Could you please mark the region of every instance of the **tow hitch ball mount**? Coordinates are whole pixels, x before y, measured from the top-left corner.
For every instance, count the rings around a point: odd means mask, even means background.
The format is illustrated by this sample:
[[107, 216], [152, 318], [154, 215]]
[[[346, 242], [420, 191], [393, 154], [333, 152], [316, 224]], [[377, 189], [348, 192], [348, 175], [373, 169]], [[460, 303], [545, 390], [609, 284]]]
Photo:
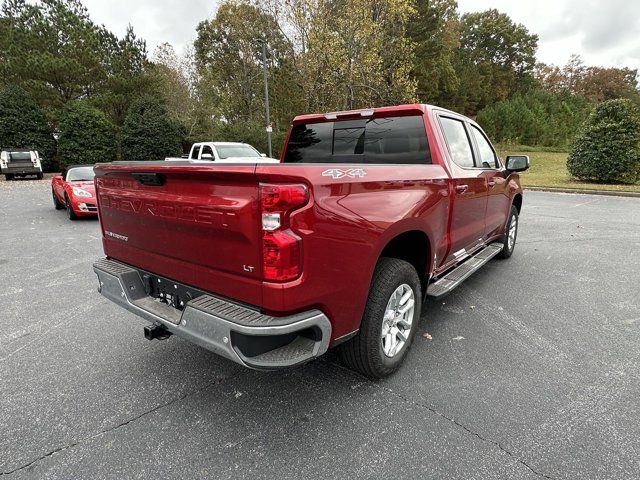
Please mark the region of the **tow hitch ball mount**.
[[153, 323], [155, 324], [144, 326], [144, 335], [146, 339], [151, 340], [157, 339], [158, 340], [166, 340], [173, 334], [160, 323]]

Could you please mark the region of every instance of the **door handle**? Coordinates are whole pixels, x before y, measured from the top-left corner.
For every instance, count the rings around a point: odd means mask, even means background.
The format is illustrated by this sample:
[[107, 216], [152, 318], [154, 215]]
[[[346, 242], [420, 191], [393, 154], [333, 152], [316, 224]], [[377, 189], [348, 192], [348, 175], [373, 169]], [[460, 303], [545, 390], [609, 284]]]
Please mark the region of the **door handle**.
[[488, 179], [488, 186], [491, 187], [495, 186], [498, 182], [499, 181], [504, 181], [504, 178], [500, 176], [495, 176]]
[[468, 190], [468, 185], [456, 185], [455, 187], [455, 191], [458, 193], [462, 194], [467, 192]]

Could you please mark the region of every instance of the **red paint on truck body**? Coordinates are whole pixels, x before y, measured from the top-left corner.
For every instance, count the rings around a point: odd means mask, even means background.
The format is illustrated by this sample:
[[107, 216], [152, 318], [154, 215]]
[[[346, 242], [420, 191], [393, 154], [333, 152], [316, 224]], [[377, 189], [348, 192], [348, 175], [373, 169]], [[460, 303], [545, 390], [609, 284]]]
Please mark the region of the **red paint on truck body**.
[[[453, 254], [464, 248], [469, 253], [480, 246], [478, 241], [489, 242], [502, 235], [514, 197], [521, 194], [518, 175], [506, 171], [503, 166], [493, 169], [462, 169], [453, 162], [438, 120], [440, 114], [473, 123], [451, 112], [423, 105], [378, 108], [363, 114], [375, 117], [422, 115], [433, 163], [408, 165], [358, 164], [194, 165], [153, 163], [96, 165], [96, 185], [105, 253], [109, 257], [182, 283], [257, 307], [267, 313], [278, 316], [316, 308], [324, 312], [332, 323], [332, 341], [358, 329], [367, 299], [374, 268], [385, 247], [398, 236], [414, 231], [426, 239], [422, 247], [427, 260], [421, 275], [426, 279], [443, 272], [456, 262]], [[287, 229], [300, 240], [300, 270], [297, 279], [284, 282], [264, 281], [260, 184], [304, 185], [309, 191], [308, 201], [301, 207], [288, 214]], [[297, 116], [292, 125], [362, 118], [363, 112]], [[137, 172], [160, 174], [165, 182], [162, 186], [143, 185], [131, 176]], [[352, 168], [365, 169], [366, 176], [333, 178], [322, 173], [333, 168], [345, 170]]]

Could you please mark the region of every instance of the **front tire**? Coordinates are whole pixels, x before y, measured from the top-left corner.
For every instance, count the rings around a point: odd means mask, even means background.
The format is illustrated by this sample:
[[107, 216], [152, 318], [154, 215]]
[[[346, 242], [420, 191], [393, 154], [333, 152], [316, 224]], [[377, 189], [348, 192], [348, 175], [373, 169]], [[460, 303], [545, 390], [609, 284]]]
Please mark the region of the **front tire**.
[[420, 319], [422, 300], [420, 279], [414, 267], [406, 261], [392, 258], [381, 258], [376, 267], [359, 332], [356, 336], [340, 346], [340, 354], [344, 363], [350, 368], [372, 378], [383, 378], [395, 372], [403, 362], [412, 344]]
[[56, 196], [52, 187], [52, 198], [55, 210], [61, 210], [65, 208], [65, 205], [60, 202], [59, 201]]
[[509, 219], [506, 226], [503, 243], [503, 248], [497, 258], [506, 259], [511, 257], [515, 248], [517, 237], [519, 222], [519, 214], [516, 207], [512, 205], [509, 217]]
[[73, 221], [78, 219], [78, 217], [75, 213], [72, 206], [71, 205], [68, 196], [65, 196], [65, 205], [69, 219]]

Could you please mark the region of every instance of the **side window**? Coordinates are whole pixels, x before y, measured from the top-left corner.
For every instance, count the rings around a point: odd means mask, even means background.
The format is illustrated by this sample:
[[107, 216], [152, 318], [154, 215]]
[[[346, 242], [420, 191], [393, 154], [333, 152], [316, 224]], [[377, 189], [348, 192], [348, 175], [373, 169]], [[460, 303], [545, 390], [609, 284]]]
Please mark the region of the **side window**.
[[200, 146], [194, 146], [191, 154], [190, 159], [197, 159], [199, 158]]
[[207, 145], [204, 145], [203, 144], [200, 158], [202, 158], [206, 155], [210, 155], [210, 157], [212, 160], [216, 158], [215, 157], [212, 149], [211, 146]]
[[492, 169], [498, 168], [496, 156], [492, 147], [482, 132], [476, 127], [472, 125], [471, 127], [471, 131], [477, 145], [480, 158], [481, 168]]
[[447, 142], [452, 159], [458, 165], [465, 168], [474, 168], [474, 163], [473, 152], [463, 122], [458, 120], [446, 117], [440, 117], [441, 122], [445, 138]]

